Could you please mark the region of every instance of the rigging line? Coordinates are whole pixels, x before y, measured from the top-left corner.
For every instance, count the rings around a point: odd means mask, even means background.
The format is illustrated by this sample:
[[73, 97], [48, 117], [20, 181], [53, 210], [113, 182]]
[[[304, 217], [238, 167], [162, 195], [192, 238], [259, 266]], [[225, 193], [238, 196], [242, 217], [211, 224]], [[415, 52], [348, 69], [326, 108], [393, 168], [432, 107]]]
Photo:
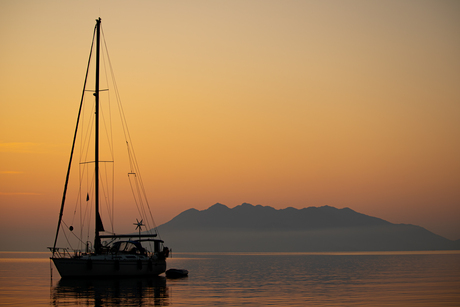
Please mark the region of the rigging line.
[[[82, 214], [81, 193], [83, 178], [82, 174], [83, 175], [85, 171], [82, 172], [82, 166], [81, 166], [84, 149], [84, 140], [85, 132], [84, 134], [85, 126], [85, 111], [83, 110], [80, 121], [81, 121], [81, 126], [82, 126], [80, 135], [79, 139], [80, 143], [79, 150], [80, 151], [79, 156], [79, 175], [78, 180], [79, 183], [77, 197], [75, 204], [74, 218], [78, 207], [80, 212], [79, 213], [80, 226], [82, 225]], [[86, 95], [83, 104], [83, 108], [86, 109]], [[82, 236], [82, 228], [80, 227], [80, 236]], [[74, 219], [71, 223], [73, 224]]]
[[54, 254], [56, 245], [59, 233], [60, 225], [62, 218], [65, 201], [70, 172], [72, 161], [74, 150], [76, 138], [78, 130], [78, 125], [80, 117], [84, 96], [85, 90], [89, 69], [93, 46], [94, 42], [94, 38], [96, 31], [96, 26], [93, 32], [93, 36], [87, 68], [82, 94], [81, 102], [80, 103], [79, 112], [77, 118], [77, 122], [75, 130], [69, 162], [63, 194], [62, 198], [61, 205], [55, 239], [53, 246], [53, 256]]
[[71, 249], [73, 249], [72, 246], [72, 245], [69, 240], [67, 236], [65, 231], [63, 231], [63, 233], [68, 245]]
[[140, 210], [136, 196], [134, 192], [134, 190], [130, 176], [128, 175], [130, 185], [131, 189], [134, 199], [135, 204], [138, 210], [139, 215], [143, 216], [142, 215], [141, 210]]
[[[74, 224], [75, 218], [77, 212], [77, 208], [79, 207], [81, 208], [80, 196], [81, 184], [82, 180], [81, 179], [81, 164], [79, 164], [79, 170], [78, 174], [79, 176], [79, 189], [77, 195], [76, 202], [75, 200], [75, 205], [73, 213], [72, 222], [71, 220], [71, 225]], [[78, 206], [78, 205], [80, 201], [80, 206]]]
[[[81, 242], [79, 243], [85, 243], [81, 240], [82, 239], [78, 237], [75, 233], [71, 231], [70, 234], [71, 234], [79, 241]], [[66, 225], [65, 221], [62, 221], [64, 225], [68, 228], [69, 228], [67, 224]], [[71, 246], [70, 242], [68, 240], [68, 244]]]
[[139, 177], [136, 176], [138, 182], [140, 183], [141, 189], [143, 193], [146, 204], [150, 214], [150, 217], [154, 225], [153, 225], [157, 233], [158, 235], [158, 233], [151, 209], [149, 204], [148, 201], [143, 183], [142, 177], [140, 172], [137, 160], [132, 142], [127, 124], [126, 118], [124, 114], [122, 106], [120, 100], [119, 104], [121, 108], [122, 117], [126, 126], [127, 134], [128, 140], [129, 138], [129, 144], [127, 140], [127, 142], [130, 161], [131, 167], [138, 176]]
[[[104, 112], [105, 111], [101, 110], [105, 130], [107, 139], [109, 142], [109, 147], [112, 160], [113, 160], [113, 150], [112, 152], [113, 146], [113, 142], [111, 142], [107, 128], [107, 125], [105, 119]], [[104, 198], [107, 199], [110, 193], [109, 192], [109, 188], [108, 184], [106, 185], [108, 186], [104, 186], [103, 185], [102, 190], [104, 194]], [[110, 217], [111, 216], [110, 201], [106, 202], [106, 208], [110, 219], [111, 225], [113, 225], [113, 221]], [[105, 170], [105, 174], [106, 182], [108, 183], [107, 168], [105, 164], [105, 163], [104, 164]], [[100, 162], [112, 162], [114, 161], [98, 161]], [[99, 183], [103, 184], [103, 181]]]
[[[143, 202], [142, 195], [139, 190], [139, 183], [136, 173], [135, 176], [135, 180], [134, 178], [135, 186], [136, 193], [138, 196], [140, 207], [142, 212], [140, 214], [143, 218], [147, 217], [147, 214], [145, 212], [145, 207]], [[146, 219], [146, 223], [149, 228], [149, 223], [148, 219]]]
[[[109, 122], [110, 140], [109, 144], [110, 144], [111, 153], [113, 162], [115, 159], [114, 143], [113, 134], [113, 126], [111, 113], [111, 95], [107, 95], [108, 97]], [[106, 62], [109, 57], [109, 55], [104, 32], [101, 24], [102, 36], [104, 43], [103, 48], [105, 52], [102, 52], [103, 58], [103, 63], [105, 75], [107, 90], [108, 92], [110, 83], [109, 83], [107, 70], [107, 66]], [[114, 175], [114, 165], [112, 165], [112, 197], [111, 214], [111, 218], [112, 232], [114, 232], [114, 214], [115, 204], [114, 200], [115, 196], [115, 190], [114, 186], [115, 182]], [[109, 67], [111, 70], [111, 66], [109, 63]], [[105, 123], [105, 118], [104, 121]]]
[[[116, 99], [117, 100], [119, 99], [117, 93], [118, 92], [114, 76], [112, 64], [111, 63], [107, 45], [105, 38], [105, 33], [104, 33], [102, 25], [101, 24], [101, 29], [102, 37], [104, 44], [103, 43], [105, 54], [103, 51], [103, 55], [106, 55], [103, 62], [104, 64], [104, 68], [107, 86], [108, 88], [109, 86], [108, 75], [107, 70], [107, 66], [108, 66], [111, 73], [112, 81], [113, 85], [114, 84]], [[110, 115], [109, 120], [110, 118], [110, 126], [112, 145], [113, 147], [113, 135], [112, 122], [112, 118]], [[109, 104], [109, 112], [111, 116], [111, 105], [110, 95], [108, 96]], [[106, 60], [107, 59], [108, 64], [106, 67]], [[112, 152], [114, 153], [114, 151], [112, 148]]]
[[[107, 95], [108, 104], [109, 116], [109, 125], [107, 125], [107, 124], [103, 108], [100, 109], [102, 115], [102, 119], [104, 124], [105, 131], [109, 146], [111, 156], [113, 161], [113, 155], [114, 157], [113, 146], [113, 137], [112, 132], [111, 111], [111, 107], [110, 95]], [[105, 52], [101, 52], [103, 69], [105, 73], [105, 77], [106, 81], [107, 91], [109, 91], [109, 84], [107, 74], [106, 60], [104, 56]], [[107, 53], [107, 48], [105, 49], [106, 53]], [[110, 133], [111, 137], [108, 137]]]
[[[88, 221], [89, 221], [91, 221], [92, 217], [92, 211], [91, 209], [93, 201], [92, 200], [94, 198], [91, 198], [91, 201], [87, 203], [86, 209], [88, 212]], [[90, 239], [90, 223], [88, 222], [87, 225], [87, 241], [91, 240]], [[90, 210], [88, 210], [88, 207], [90, 207]], [[85, 212], [85, 216], [86, 218], [86, 214]]]
[[140, 203], [142, 210], [143, 215], [146, 219], [146, 223], [149, 230], [151, 229], [150, 222], [148, 218], [147, 218], [148, 216], [145, 210], [144, 199], [146, 202], [145, 198], [142, 197], [142, 193], [141, 192], [139, 179], [136, 173], [135, 176], [136, 180], [135, 181], [136, 185], [136, 189], [139, 200], [140, 198]]
[[[129, 131], [129, 130], [130, 129], [126, 128], [128, 137], [130, 142], [129, 145], [131, 149], [130, 152], [130, 159], [131, 161], [131, 156], [133, 161], [134, 169], [138, 176], [138, 180], [140, 184], [146, 203], [148, 209], [150, 214], [150, 217], [154, 225], [153, 225], [158, 235], [160, 235], [159, 234], [157, 230], [155, 221], [153, 217], [146, 193], [141, 174], [139, 168], [137, 160], [132, 142]], [[123, 114], [123, 118], [126, 126], [127, 127], [127, 123], [126, 118], [124, 114], [124, 112], [122, 112]], [[122, 108], [121, 101], [120, 102], [121, 110], [123, 110]]]
[[[81, 196], [82, 192], [82, 188], [83, 178], [85, 178], [86, 170], [88, 165], [84, 165], [80, 164], [79, 171], [79, 188], [77, 201], [76, 205], [80, 204], [79, 205], [80, 213], [79, 219], [80, 217], [80, 237], [83, 238], [83, 230], [84, 222], [83, 211], [82, 198]], [[80, 249], [82, 249], [84, 245], [80, 245]], [[86, 189], [86, 190], [88, 194], [88, 189]], [[86, 206], [85, 205], [85, 210], [86, 210]], [[86, 197], [85, 200], [87, 199]], [[86, 215], [86, 211], [85, 212]]]
[[[104, 55], [107, 55], [108, 58], [108, 50], [105, 39], [105, 36], [102, 30], [102, 34], [105, 48], [104, 50], [105, 52], [106, 53], [102, 52], [103, 60], [103, 64], [105, 75], [107, 90], [108, 92], [109, 90], [109, 86], [110, 84], [108, 80], [108, 75], [107, 71], [106, 58]], [[109, 119], [109, 125], [110, 129], [109, 130], [111, 133], [111, 139], [110, 137], [111, 143], [111, 145], [112, 157], [114, 153], [113, 146], [113, 132], [112, 125], [111, 106], [111, 95], [108, 95], [108, 99]]]
[[[91, 189], [95, 186], [93, 184], [94, 182], [95, 174], [93, 173], [91, 177], [91, 181], [89, 185], [90, 189], [87, 188], [87, 195], [91, 195], [90, 200], [91, 201], [86, 201], [86, 203], [84, 211], [82, 215], [81, 216], [81, 226], [82, 232], [81, 236], [83, 239], [83, 230], [87, 220], [91, 222], [91, 215], [92, 211], [91, 208], [94, 196], [93, 193], [93, 189]], [[90, 224], [92, 223], [88, 223], [87, 226], [88, 227], [87, 232], [88, 233], [87, 237], [89, 237], [90, 229]], [[89, 172], [87, 172], [87, 177], [89, 177]], [[87, 182], [90, 180], [86, 180]], [[89, 215], [88, 217], [86, 216]]]
[[[82, 186], [84, 175], [85, 174], [87, 169], [86, 162], [80, 162], [79, 165], [79, 186], [77, 194], [77, 198], [75, 204], [74, 212], [74, 216], [72, 220], [72, 224], [73, 224], [77, 209], [77, 207], [80, 207], [80, 224], [82, 223], [81, 218], [81, 210], [82, 206], [81, 205], [81, 201], [82, 197], [81, 196], [82, 190]], [[80, 204], [80, 206], [77, 205]]]
[[[114, 87], [116, 97], [117, 105], [119, 109], [119, 113], [121, 118], [122, 126], [126, 142], [128, 146], [128, 154], [130, 158], [131, 169], [132, 168], [133, 170], [132, 161], [132, 154], [130, 154], [130, 149], [129, 151], [131, 140], [131, 139], [128, 128], [126, 119], [122, 105], [120, 96], [114, 75], [113, 67], [112, 67], [108, 50], [105, 39], [105, 35], [103, 35], [103, 40], [105, 45], [105, 49], [107, 54], [107, 58], [109, 65], [110, 71], [112, 76], [112, 80]], [[130, 182], [133, 194], [134, 196], [134, 190], [133, 190], [131, 182]], [[140, 211], [138, 207], [139, 214], [142, 215]], [[137, 200], [136, 202], [136, 206], [138, 206]], [[136, 166], [133, 167], [136, 168]], [[129, 139], [129, 144], [128, 142]], [[131, 147], [132, 149], [132, 144]], [[152, 219], [152, 214], [151, 217]]]
[[75, 201], [75, 206], [72, 218], [71, 224], [74, 224], [75, 218], [77, 211], [79, 201], [80, 197], [80, 193], [78, 193], [76, 203]]
[[[109, 144], [108, 148], [109, 147], [112, 160], [113, 160], [114, 155], [113, 152], [113, 142], [109, 135], [108, 131], [111, 131], [111, 126], [109, 130], [107, 128], [106, 119], [105, 121], [104, 111], [102, 107], [100, 110], [102, 114], [102, 118], [104, 125], [103, 125], [105, 129], [106, 135]], [[110, 118], [110, 113], [109, 115], [109, 120]]]
[[115, 198], [115, 166], [113, 162], [112, 164], [112, 213], [111, 211], [112, 217], [112, 232], [114, 232], [115, 225], [114, 224], [114, 216]]
[[[103, 55], [106, 54], [103, 61], [107, 87], [109, 87], [108, 75], [107, 71], [106, 60], [107, 57], [108, 64], [112, 77], [112, 81], [115, 85], [113, 86], [116, 88], [115, 80], [108, 50], [104, 31], [102, 25], [101, 26], [102, 38], [104, 43], [104, 47], [105, 53], [103, 51]], [[110, 95], [108, 95], [109, 114], [110, 126], [110, 134], [111, 146], [112, 160], [115, 160], [115, 152], [113, 146], [114, 146], [113, 135], [113, 131], [111, 111], [111, 102]], [[116, 189], [112, 188], [112, 213], [111, 211], [112, 219], [112, 231], [114, 231], [114, 215], [115, 207], [114, 203], [115, 195], [115, 190]], [[115, 171], [113, 164], [112, 187], [114, 187], [115, 183], [114, 173]]]
[[[147, 217], [149, 217], [148, 216], [145, 211], [145, 207], [143, 201], [142, 194], [140, 193], [139, 186], [139, 181], [137, 175], [136, 171], [135, 173], [136, 168], [134, 164], [133, 163], [133, 159], [131, 155], [131, 151], [128, 142], [125, 143], [127, 143], [127, 147], [131, 172], [129, 175], [132, 174], [134, 175], [134, 180], [136, 188], [136, 194], [139, 200], [139, 203], [142, 210], [142, 212], [140, 212], [141, 217], [146, 220], [147, 226], [150, 230], [150, 223]], [[134, 195], [134, 191], [133, 190], [133, 196], [136, 196]]]
[[128, 156], [130, 167], [130, 173], [136, 174], [133, 163], [131, 155], [130, 145], [129, 144], [127, 140], [126, 142], [128, 154]]
[[102, 27], [101, 27], [104, 44], [107, 56], [107, 60], [109, 65], [113, 85], [117, 103], [118, 108], [121, 119], [123, 131], [124, 132], [125, 140], [128, 140], [127, 134], [126, 129], [127, 131], [126, 119], [124, 118], [124, 114], [123, 109], [121, 105], [121, 100], [120, 96], [116, 82], [114, 73], [110, 58], [110, 55], [109, 55], [104, 33]]
[[140, 180], [141, 189], [143, 193], [145, 201], [146, 201], [147, 207], [149, 211], [151, 219], [153, 223], [153, 228], [154, 226], [155, 230], [161, 240], [161, 237], [158, 232], [155, 221], [153, 217], [146, 193], [142, 178], [139, 172], [139, 182]]
[[153, 228], [155, 228], [156, 233], [159, 235], [153, 215], [151, 211], [150, 204], [149, 206], [148, 200], [142, 178], [137, 162], [137, 160], [133, 149], [132, 151], [133, 153], [134, 165], [136, 169], [138, 175], [138, 179], [142, 193], [144, 197], [148, 210], [150, 214], [150, 218], [151, 218], [153, 224]]
[[[150, 218], [153, 224], [153, 228], [155, 228], [156, 233], [159, 235], [154, 218], [153, 217], [146, 193], [142, 178], [137, 161], [137, 159], [132, 144], [130, 144], [131, 148], [131, 152], [135, 170], [137, 174], [138, 182], [139, 182], [141, 191], [142, 191], [143, 197], [147, 206], [150, 216]], [[128, 130], [128, 134], [129, 136], [129, 132]]]
[[143, 201], [142, 195], [139, 190], [139, 183], [137, 175], [137, 173], [135, 173], [135, 166], [133, 165], [133, 161], [129, 144], [126, 142], [127, 143], [127, 147], [130, 166], [131, 171], [128, 175], [130, 179], [130, 184], [131, 182], [131, 178], [130, 174], [134, 176], [134, 178], [135, 188], [136, 189], [132, 188], [133, 197], [138, 199], [135, 201], [140, 204], [139, 205], [138, 210], [141, 217], [141, 219], [145, 220], [147, 226], [149, 230], [150, 228], [150, 223], [148, 217], [147, 219], [148, 216], [145, 211], [145, 207]]
[[[80, 179], [79, 186], [78, 195], [76, 203], [76, 207], [79, 203], [80, 213], [80, 237], [83, 237], [83, 231], [85, 222], [85, 218], [88, 205], [86, 200], [86, 204], [84, 212], [82, 202], [83, 199], [87, 199], [86, 197], [82, 197], [82, 185], [84, 181], [86, 184], [86, 191], [87, 195], [90, 195], [91, 191], [91, 185], [88, 185], [88, 182], [89, 172], [87, 172], [88, 166], [85, 164], [80, 164], [80, 173], [79, 177]], [[86, 174], [86, 180], [82, 180], [85, 176]]]
[[[85, 99], [84, 106], [85, 110], [82, 115], [81, 125], [82, 127], [80, 135], [80, 150], [79, 163], [81, 164], [83, 161], [88, 159], [88, 151], [89, 143], [91, 138], [90, 133], [92, 129], [94, 118], [90, 115], [93, 113], [94, 109], [94, 105], [90, 103], [91, 109], [89, 115], [90, 116], [87, 115], [88, 111], [88, 102], [87, 104], [88, 97], [87, 99], [85, 95]], [[86, 117], [90, 117], [89, 118], [88, 122], [86, 122]]]
[[138, 173], [141, 186], [147, 205], [150, 215], [150, 217], [154, 225], [157, 234], [159, 235], [151, 210], [146, 194], [145, 187], [144, 189], [143, 181], [138, 168], [137, 158], [136, 157], [133, 149], [132, 140], [130, 136], [129, 130], [127, 126], [127, 121], [123, 109], [120, 96], [114, 75], [113, 69], [108, 52], [107, 46], [106, 45], [105, 36], [102, 29], [104, 44], [106, 48], [107, 53], [107, 57], [111, 73], [114, 87], [115, 94], [117, 98], [117, 103], [120, 113], [122, 119], [122, 123], [123, 131], [125, 135], [125, 139], [129, 142], [133, 152], [134, 163], [136, 168], [136, 173]]
[[[95, 118], [94, 117], [96, 116], [91, 116], [90, 123], [89, 121], [87, 129], [82, 145], [81, 156], [86, 162], [88, 159], [88, 158], [90, 146], [92, 139], [92, 134], [93, 126]], [[91, 113], [94, 113], [94, 104], [91, 110]], [[80, 158], [80, 163], [82, 163], [82, 161]], [[85, 150], [86, 148], [86, 152], [84, 152]]]
[[[81, 122], [81, 126], [82, 126], [79, 138], [79, 144], [80, 142], [79, 151], [79, 162], [81, 162], [82, 155], [83, 151], [83, 140], [85, 125], [85, 111], [83, 110], [82, 115], [80, 120]], [[86, 102], [85, 104], [86, 99], [85, 97], [83, 107], [83, 109], [87, 109], [86, 108]]]
[[[112, 230], [113, 232], [113, 220], [111, 214], [111, 213], [113, 206], [113, 200], [109, 197], [111, 196], [110, 191], [114, 189], [114, 187], [112, 186], [110, 186], [110, 184], [108, 180], [108, 165], [106, 164], [104, 164], [104, 168], [106, 180], [107, 188], [107, 194], [104, 193], [104, 194], [106, 198], [108, 214], [109, 219]], [[113, 178], [113, 174], [112, 172], [112, 176]]]
[[104, 168], [107, 187], [106, 195], [104, 190], [104, 196], [105, 196], [107, 200], [107, 204], [106, 206], [110, 223], [112, 230], [113, 233], [114, 231], [114, 217], [113, 213], [114, 203], [114, 188], [115, 190], [114, 183], [114, 163], [111, 163], [111, 174], [112, 180], [111, 184], [109, 183], [110, 171], [108, 170], [109, 166], [106, 164], [104, 164]]
[[[109, 193], [109, 185], [104, 185], [104, 181], [101, 181], [103, 195], [105, 200], [106, 207], [111, 225], [113, 224], [113, 222], [110, 215], [110, 198], [108, 197]], [[107, 167], [105, 163], [104, 165], [104, 171], [106, 179], [106, 182], [108, 182], [107, 177]]]
[[[86, 120], [86, 115], [87, 111], [83, 112], [81, 121], [82, 123], [82, 130], [79, 137], [80, 141], [79, 170], [79, 177], [78, 196], [76, 200], [75, 206], [79, 208], [79, 226], [80, 238], [83, 238], [83, 234], [84, 230], [83, 225], [83, 207], [81, 197], [82, 189], [82, 185], [84, 181], [86, 170], [86, 165], [81, 165], [85, 150], [85, 140], [87, 136], [87, 133], [85, 133], [86, 125], [87, 127]], [[87, 99], [85, 95], [84, 105], [84, 109], [87, 110], [88, 108], [86, 103]], [[82, 249], [84, 244], [80, 243], [78, 248]], [[89, 120], [90, 123], [92, 118], [90, 115]]]
[[152, 221], [157, 234], [159, 235], [159, 234], [157, 230], [155, 221], [153, 217], [146, 193], [143, 183], [142, 177], [139, 168], [137, 160], [131, 138], [130, 137], [129, 129], [127, 127], [127, 122], [122, 107], [121, 102], [120, 100], [119, 106], [121, 109], [122, 117], [126, 126], [127, 134], [127, 136], [130, 142], [126, 141], [126, 142], [128, 146], [128, 151], [130, 160], [131, 168], [135, 171], [131, 171], [135, 173], [136, 173], [136, 177], [140, 185], [142, 191], [143, 192], [138, 194], [140, 195], [144, 194], [143, 195], [148, 209], [150, 214], [150, 217]]

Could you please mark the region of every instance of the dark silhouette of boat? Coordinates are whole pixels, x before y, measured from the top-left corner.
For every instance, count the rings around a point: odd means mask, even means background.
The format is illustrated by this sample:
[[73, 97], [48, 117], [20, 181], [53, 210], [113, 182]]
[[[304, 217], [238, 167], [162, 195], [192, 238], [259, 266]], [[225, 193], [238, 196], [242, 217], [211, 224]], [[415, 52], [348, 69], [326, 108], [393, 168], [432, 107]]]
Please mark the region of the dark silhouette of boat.
[[[62, 277], [104, 277], [153, 276], [166, 272], [166, 259], [169, 253], [169, 249], [163, 245], [163, 240], [157, 238], [157, 233], [141, 233], [141, 227], [144, 226], [143, 220], [134, 224], [140, 233], [135, 234], [118, 234], [105, 232], [100, 213], [100, 198], [105, 197], [105, 191], [101, 192], [100, 185], [100, 164], [114, 161], [101, 161], [99, 155], [99, 138], [100, 106], [99, 98], [100, 92], [106, 89], [100, 89], [99, 83], [101, 43], [101, 19], [97, 18], [94, 30], [91, 50], [77, 122], [64, 189], [54, 244], [50, 249], [52, 253], [51, 259]], [[85, 242], [85, 247], [80, 249], [61, 248], [56, 246], [59, 234], [62, 230], [69, 231], [75, 236], [74, 226], [63, 227], [63, 213], [72, 162], [84, 96], [87, 91], [86, 86], [94, 43], [96, 51], [95, 80], [95, 89], [93, 93], [95, 98], [94, 113], [94, 161], [84, 163], [94, 164], [94, 178], [92, 191], [94, 191], [95, 197], [94, 214], [91, 215], [94, 220], [94, 242]], [[134, 169], [128, 175], [139, 178], [137, 164], [135, 157], [129, 162]], [[130, 148], [128, 140], [126, 140], [129, 155]], [[142, 212], [151, 212], [149, 207]], [[89, 194], [87, 194], [87, 202], [89, 199]], [[140, 190], [144, 191], [142, 185]], [[150, 251], [145, 245], [150, 247]], [[139, 190], [139, 181], [137, 186]]]

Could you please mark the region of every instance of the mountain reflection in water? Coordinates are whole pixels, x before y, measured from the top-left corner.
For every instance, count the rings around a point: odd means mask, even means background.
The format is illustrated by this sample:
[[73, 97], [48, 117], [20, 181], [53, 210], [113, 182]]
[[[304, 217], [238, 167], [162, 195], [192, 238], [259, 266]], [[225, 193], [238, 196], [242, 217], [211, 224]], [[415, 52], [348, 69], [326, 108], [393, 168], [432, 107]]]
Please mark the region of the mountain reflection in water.
[[87, 279], [60, 279], [57, 285], [51, 289], [51, 306], [62, 306], [70, 304], [74, 305], [93, 306], [110, 306], [114, 305], [127, 306], [165, 306], [169, 305], [169, 295], [165, 277], [154, 277], [149, 278]]

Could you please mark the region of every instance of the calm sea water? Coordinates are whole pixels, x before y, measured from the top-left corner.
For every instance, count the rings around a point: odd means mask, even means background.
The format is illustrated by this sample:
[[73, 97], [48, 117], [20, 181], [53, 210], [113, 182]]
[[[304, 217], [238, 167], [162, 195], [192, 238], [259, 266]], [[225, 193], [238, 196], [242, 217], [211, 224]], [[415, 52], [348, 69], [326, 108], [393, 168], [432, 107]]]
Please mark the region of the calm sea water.
[[168, 268], [185, 268], [189, 270], [189, 277], [180, 279], [168, 279], [164, 277], [135, 279], [62, 280], [50, 261], [48, 253], [22, 253], [0, 252], [0, 305], [11, 306], [38, 306], [42, 305], [61, 306], [258, 306], [454, 306], [460, 306], [460, 251], [454, 252], [397, 253], [326, 253], [322, 254], [302, 253], [174, 253], [168, 264]]

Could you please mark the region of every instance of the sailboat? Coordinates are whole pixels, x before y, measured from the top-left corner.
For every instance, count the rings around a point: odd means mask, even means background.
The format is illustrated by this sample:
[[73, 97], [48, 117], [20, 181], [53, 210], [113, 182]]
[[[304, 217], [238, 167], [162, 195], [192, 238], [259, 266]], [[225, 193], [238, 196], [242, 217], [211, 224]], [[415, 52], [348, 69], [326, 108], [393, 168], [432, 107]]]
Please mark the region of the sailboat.
[[[106, 89], [100, 89], [100, 80], [101, 28], [101, 18], [98, 18], [94, 29], [90, 55], [80, 107], [78, 115], [62, 199], [57, 228], [53, 246], [48, 248], [53, 252], [51, 258], [61, 277], [111, 277], [134, 276], [155, 276], [166, 271], [166, 260], [170, 250], [164, 246], [164, 241], [158, 238], [158, 233], [150, 233], [140, 232], [143, 225], [143, 220], [134, 223], [139, 233], [123, 234], [109, 233], [105, 231], [100, 212], [100, 205], [101, 199], [106, 197], [100, 183], [103, 177], [100, 173], [101, 165], [108, 161], [101, 161], [99, 149], [100, 137], [100, 93]], [[94, 161], [84, 162], [86, 166], [91, 164], [91, 169], [94, 173], [92, 182], [91, 195], [94, 195], [94, 207], [89, 215], [93, 220], [94, 242], [81, 240], [80, 249], [63, 248], [57, 246], [59, 234], [64, 231], [69, 232], [74, 235], [73, 226], [69, 226], [64, 222], [63, 215], [70, 174], [75, 147], [76, 139], [85, 92], [89, 91], [86, 87], [92, 52], [94, 43], [96, 51], [95, 80], [95, 89], [91, 90], [96, 101], [93, 108], [94, 122], [94, 146]], [[135, 172], [131, 170], [129, 174], [137, 176]], [[90, 193], [88, 193], [86, 201], [88, 202]], [[151, 212], [150, 207], [144, 212]], [[66, 240], [68, 235], [64, 232]]]

